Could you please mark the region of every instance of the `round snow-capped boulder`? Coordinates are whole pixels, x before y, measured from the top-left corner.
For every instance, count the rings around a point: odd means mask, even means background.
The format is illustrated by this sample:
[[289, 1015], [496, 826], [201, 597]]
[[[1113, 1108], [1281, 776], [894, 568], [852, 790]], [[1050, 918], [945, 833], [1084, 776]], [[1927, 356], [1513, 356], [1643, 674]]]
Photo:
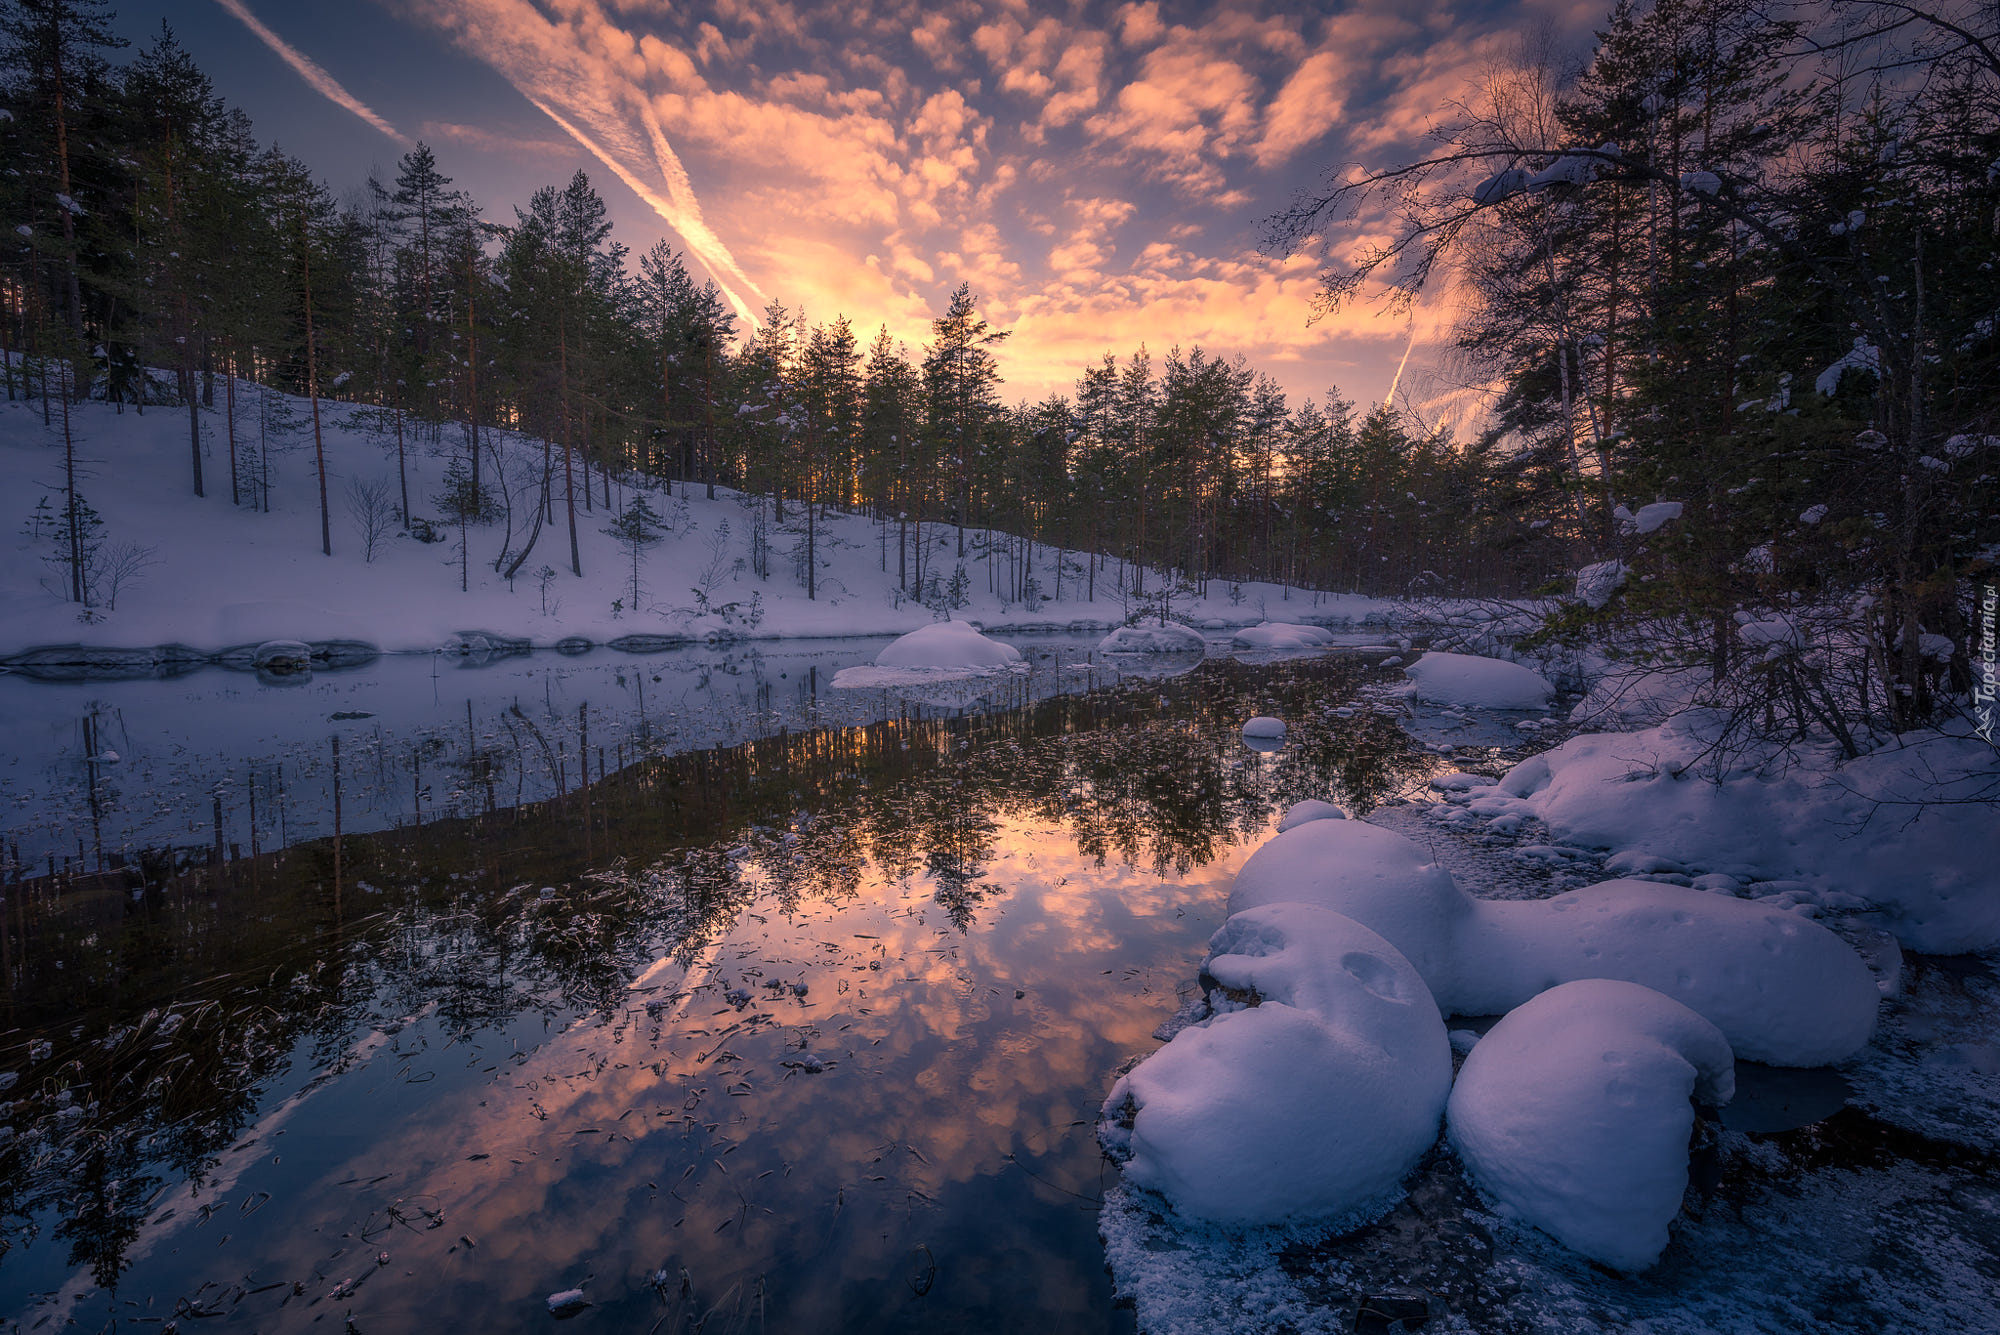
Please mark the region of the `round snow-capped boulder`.
[[1272, 837], [1246, 860], [1236, 877], [1228, 903], [1232, 913], [1285, 902], [1309, 903], [1349, 916], [1384, 937], [1419, 971], [1441, 1007], [1457, 1011], [1455, 933], [1474, 912], [1474, 901], [1457, 888], [1448, 872], [1433, 863], [1425, 849], [1399, 833], [1357, 820], [1313, 820]]
[[1403, 670], [1410, 681], [1409, 693], [1419, 701], [1456, 706], [1501, 709], [1547, 709], [1554, 697], [1554, 687], [1540, 674], [1517, 663], [1479, 656], [1431, 651]]
[[264, 642], [257, 647], [252, 656], [253, 666], [260, 671], [279, 675], [311, 671], [313, 651], [309, 645], [300, 641], [279, 639]]
[[1286, 727], [1282, 719], [1260, 716], [1246, 721], [1242, 728], [1242, 740], [1248, 748], [1261, 754], [1272, 754], [1282, 749], [1285, 739]]
[[1422, 1080], [1438, 1089], [1439, 1107], [1450, 1082], [1448, 1043], [1441, 1016], [1426, 984], [1413, 966], [1388, 941], [1350, 917], [1310, 904], [1281, 902], [1234, 914], [1212, 935], [1203, 970], [1225, 989], [1304, 1010], [1416, 1063]]
[[1574, 981], [1542, 993], [1505, 1016], [1468, 1052], [1449, 1100], [1448, 1136], [1478, 1186], [1507, 1210], [1587, 1257], [1622, 1270], [1641, 1271], [1659, 1260], [1686, 1190], [1689, 1135], [1695, 1118], [1689, 1096], [1710, 1106], [1727, 1102], [1733, 1093], [1733, 1054], [1723, 1034], [1700, 1015], [1654, 990], [1620, 980]]
[[1358, 1222], [1385, 1207], [1401, 1180], [1434, 1142], [1451, 1081], [1451, 1053], [1440, 1016], [1416, 971], [1386, 941], [1349, 919], [1307, 905], [1284, 904], [1233, 917], [1214, 937], [1208, 968], [1223, 985], [1259, 994], [1261, 1005], [1226, 1013], [1184, 1031], [1118, 1082], [1107, 1101], [1099, 1134], [1131, 1183], [1159, 1192], [1183, 1214], [1235, 1224], [1263, 1224], [1298, 1218]]
[[1232, 642], [1235, 647], [1248, 649], [1275, 650], [1307, 649], [1330, 645], [1333, 641], [1332, 634], [1320, 627], [1267, 621], [1256, 626], [1243, 628], [1235, 633]]
[[909, 668], [999, 667], [1019, 662], [1022, 655], [1013, 646], [988, 638], [968, 623], [956, 620], [930, 624], [899, 637], [878, 654], [876, 662], [879, 666]]
[[1838, 1063], [1859, 1051], [1872, 1037], [1882, 994], [1864, 960], [1844, 940], [1814, 921], [1764, 905], [1676, 885], [1621, 878], [1535, 901], [1481, 903], [1479, 923], [1462, 934], [1461, 978], [1477, 973], [1494, 986], [1482, 1002], [1486, 1014], [1506, 1011], [1560, 981], [1591, 978], [1624, 980], [1656, 990], [1702, 1015], [1725, 1035], [1736, 1056], [1775, 1065], [1805, 1067]]
[[1198, 631], [1178, 623], [1126, 626], [1113, 631], [1102, 639], [1097, 647], [1101, 653], [1180, 653], [1205, 651], [1206, 642]]
[[1307, 799], [1292, 805], [1277, 825], [1277, 833], [1283, 833], [1313, 820], [1341, 820], [1346, 818], [1345, 812], [1333, 804], [1315, 799]]

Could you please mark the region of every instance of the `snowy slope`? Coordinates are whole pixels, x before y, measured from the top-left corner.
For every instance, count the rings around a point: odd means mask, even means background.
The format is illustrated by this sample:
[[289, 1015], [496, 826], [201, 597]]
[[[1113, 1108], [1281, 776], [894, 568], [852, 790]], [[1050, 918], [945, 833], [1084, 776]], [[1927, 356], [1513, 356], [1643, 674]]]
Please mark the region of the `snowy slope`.
[[[577, 497], [582, 578], [570, 574], [567, 526], [561, 505], [512, 587], [491, 568], [504, 538], [501, 523], [471, 529], [469, 589], [461, 593], [456, 535], [429, 545], [393, 529], [371, 563], [344, 497], [351, 478], [398, 488], [395, 443], [346, 426], [353, 406], [322, 401], [334, 556], [322, 556], [311, 430], [291, 436], [273, 464], [270, 514], [232, 504], [221, 392], [216, 410], [203, 412], [206, 498], [192, 495], [186, 410], [154, 406], [142, 415], [93, 402], [70, 410], [84, 476], [78, 490], [105, 521], [104, 538], [151, 548], [155, 563], [95, 620], [80, 620], [46, 525], [38, 539], [31, 519], [41, 497], [60, 509], [63, 459], [60, 417], [45, 428], [40, 404], [0, 403], [0, 489], [7, 511], [0, 541], [0, 656], [51, 643], [136, 648], [180, 642], [207, 653], [275, 638], [363, 640], [387, 651], [429, 650], [471, 630], [550, 645], [572, 635], [606, 643], [624, 636], [840, 636], [906, 632], [933, 621], [933, 611], [898, 594], [894, 528], [886, 535], [865, 517], [831, 514], [820, 527], [816, 599], [808, 599], [792, 549], [803, 537], [772, 524], [768, 579], [751, 572], [752, 502], [720, 488], [716, 497], [647, 494], [671, 530], [643, 556], [635, 611], [631, 561], [605, 528], [627, 502], [628, 489], [614, 479], [610, 514], [594, 474], [590, 509]], [[985, 533], [966, 533], [969, 603], [955, 612], [993, 631], [1115, 626], [1126, 619], [1121, 562], [1099, 565], [1093, 601], [1071, 573], [1062, 577], [1062, 599], [1031, 608], [1000, 597], [1009, 557], [985, 558]], [[1288, 592], [1274, 585], [1216, 583], [1207, 599], [1175, 606], [1197, 623], [1252, 624], [1272, 614], [1336, 624], [1388, 620], [1396, 605], [1363, 597]], [[450, 456], [463, 452], [460, 428], [449, 426], [437, 453], [407, 445], [411, 511], [436, 520]], [[957, 530], [931, 523], [924, 535], [941, 580], [957, 567]], [[517, 480], [539, 465], [541, 443], [511, 439], [507, 446]], [[733, 620], [699, 615], [693, 590], [707, 571], [711, 604], [740, 603]], [[238, 392], [238, 440], [253, 436], [255, 386]], [[1045, 593], [1057, 586], [1052, 555], [1038, 547], [1033, 574]], [[532, 573], [545, 565], [557, 571], [544, 593]], [[303, 399], [283, 404], [305, 419]], [[753, 595], [763, 615], [748, 624]]]

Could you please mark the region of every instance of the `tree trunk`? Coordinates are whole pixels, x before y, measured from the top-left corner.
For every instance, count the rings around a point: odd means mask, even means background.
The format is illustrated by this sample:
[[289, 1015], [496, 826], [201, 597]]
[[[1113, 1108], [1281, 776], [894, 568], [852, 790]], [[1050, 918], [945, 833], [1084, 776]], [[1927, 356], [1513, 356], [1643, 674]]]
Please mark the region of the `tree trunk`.
[[235, 365], [233, 355], [230, 360], [228, 376], [225, 383], [226, 431], [228, 443], [230, 475], [233, 507], [241, 504], [234, 417], [234, 401]]
[[574, 472], [570, 436], [570, 422], [566, 363], [566, 326], [559, 322], [559, 375], [562, 392], [563, 455], [566, 490], [566, 502], [573, 575], [581, 578], [580, 557], [576, 520]]
[[317, 389], [316, 362], [316, 345], [310, 277], [309, 238], [305, 238], [302, 214], [302, 245], [304, 288], [304, 309], [307, 340], [307, 376], [313, 426], [321, 519], [323, 555], [331, 557], [330, 515], [321, 419]]

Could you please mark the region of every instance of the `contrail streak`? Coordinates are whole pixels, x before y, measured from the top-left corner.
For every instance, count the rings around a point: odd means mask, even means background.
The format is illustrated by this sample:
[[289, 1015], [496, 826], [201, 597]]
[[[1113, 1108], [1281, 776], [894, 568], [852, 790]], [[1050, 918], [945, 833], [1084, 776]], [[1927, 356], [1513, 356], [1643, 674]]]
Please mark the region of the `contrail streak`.
[[680, 236], [693, 256], [702, 262], [737, 315], [756, 329], [758, 316], [742, 293], [761, 299], [762, 294], [705, 219], [686, 170], [668, 142], [645, 89], [631, 73], [603, 55], [597, 38], [587, 40], [575, 25], [585, 19], [608, 23], [593, 0], [565, 0], [553, 17], [528, 0], [405, 0], [404, 13], [442, 30], [462, 49], [500, 73], [520, 94], [612, 172]]
[[219, 5], [239, 20], [256, 36], [287, 63], [313, 88], [338, 105], [351, 112], [396, 142], [407, 145], [410, 141], [379, 115], [352, 95], [317, 63], [287, 43], [255, 17], [240, 0], [216, 0]]
[[[690, 220], [685, 211], [661, 196], [603, 147], [537, 97], [522, 88], [522, 95], [533, 105], [620, 178], [636, 195], [679, 232], [688, 245], [706, 260], [718, 251], [725, 267], [748, 287], [749, 283], [731, 256], [697, 214]], [[756, 314], [729, 285], [718, 280], [718, 285], [738, 314], [754, 329], [759, 323]], [[656, 145], [664, 149], [665, 141], [660, 137]], [[670, 194], [675, 193], [670, 177], [668, 187]]]
[[1394, 376], [1384, 406], [1393, 407], [1398, 385], [1414, 346], [1416, 336], [1415, 331], [1416, 310], [1412, 309], [1409, 321], [1408, 338], [1405, 351]]

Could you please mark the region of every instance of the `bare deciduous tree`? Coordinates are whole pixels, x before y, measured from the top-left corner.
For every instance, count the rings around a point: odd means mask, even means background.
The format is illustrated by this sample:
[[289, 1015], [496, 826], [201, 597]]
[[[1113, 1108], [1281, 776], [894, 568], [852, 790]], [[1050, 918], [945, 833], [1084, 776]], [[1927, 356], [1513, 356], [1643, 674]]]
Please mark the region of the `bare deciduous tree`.
[[96, 589], [103, 597], [108, 610], [115, 611], [118, 597], [122, 588], [137, 581], [149, 569], [158, 564], [156, 548], [129, 541], [123, 541], [101, 548], [91, 575]]
[[398, 522], [397, 508], [389, 486], [380, 480], [355, 478], [348, 482], [345, 495], [346, 507], [362, 539], [365, 562], [371, 562], [381, 543], [393, 532]]

